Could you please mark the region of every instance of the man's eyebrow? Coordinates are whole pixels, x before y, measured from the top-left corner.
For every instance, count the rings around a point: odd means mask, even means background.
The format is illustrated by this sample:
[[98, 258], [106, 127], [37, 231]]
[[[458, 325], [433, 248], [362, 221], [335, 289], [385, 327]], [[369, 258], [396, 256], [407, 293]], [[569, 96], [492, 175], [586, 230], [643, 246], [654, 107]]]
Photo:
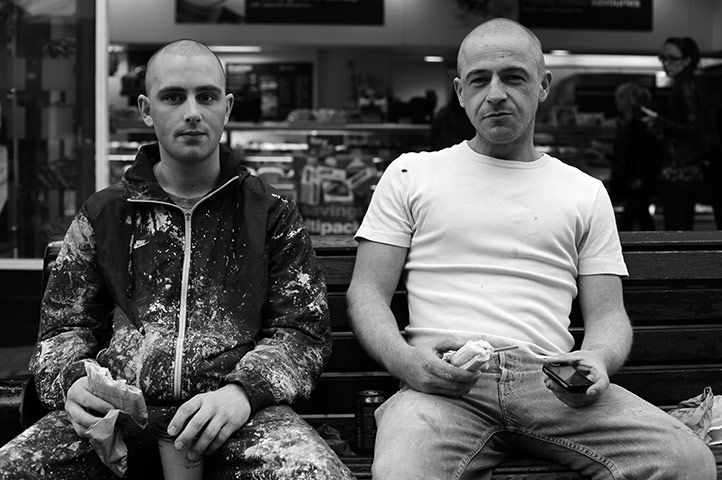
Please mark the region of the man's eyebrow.
[[[522, 66], [509, 66], [501, 68], [498, 72], [502, 74], [518, 73], [529, 74], [529, 69]], [[494, 73], [494, 69], [481, 68], [473, 69], [468, 72], [467, 73], [466, 77], [469, 78], [476, 76], [491, 75]]]
[[514, 66], [512, 67], [502, 69], [503, 74], [504, 73], [518, 73], [529, 74], [530, 70], [528, 68], [519, 66]]
[[172, 86], [167, 86], [169, 87], [164, 87], [159, 89], [157, 93], [159, 96], [162, 95], [173, 93], [182, 93], [186, 90], [182, 89], [184, 88]]
[[221, 93], [222, 89], [216, 85], [203, 85], [205, 86], [200, 86], [196, 88], [197, 91], [210, 92], [208, 91]]
[[470, 78], [478, 76], [489, 76], [492, 74], [491, 70], [480, 68], [476, 68], [478, 69], [472, 69], [467, 72], [466, 73], [465, 78]]
[[[182, 87], [176, 86], [168, 86], [162, 88], [158, 90], [158, 95], [162, 95], [172, 93], [185, 93], [186, 89]], [[213, 92], [222, 93], [221, 88], [215, 85], [203, 85], [198, 87], [194, 90], [202, 92]]]

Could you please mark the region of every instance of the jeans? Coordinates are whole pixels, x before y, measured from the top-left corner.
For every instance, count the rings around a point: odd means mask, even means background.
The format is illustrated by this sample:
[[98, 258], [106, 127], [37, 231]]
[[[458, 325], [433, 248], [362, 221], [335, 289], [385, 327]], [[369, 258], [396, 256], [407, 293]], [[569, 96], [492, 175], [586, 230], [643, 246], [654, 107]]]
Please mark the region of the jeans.
[[425, 480], [490, 479], [492, 468], [513, 454], [550, 459], [568, 467], [590, 479], [641, 480], [716, 480], [716, 465], [711, 451], [699, 437], [679, 421], [623, 388], [612, 384], [596, 403], [580, 408], [572, 408], [561, 402], [545, 387], [541, 370], [543, 360], [516, 352], [504, 352], [493, 355], [488, 368], [470, 393], [459, 400], [421, 393], [404, 386], [376, 411], [378, 428], [373, 469], [373, 480], [421, 479]]
[[634, 230], [636, 229], [644, 231], [652, 231], [656, 230], [654, 220], [649, 211], [651, 200], [648, 194], [633, 191], [627, 194], [624, 198], [624, 209], [619, 219], [618, 226], [620, 231]]
[[[218, 450], [212, 455], [205, 457], [204, 479], [343, 480], [350, 480], [354, 477], [316, 431], [287, 406], [272, 406], [259, 411]], [[7, 480], [51, 479], [56, 480], [115, 480], [119, 479], [99, 459], [89, 441], [79, 438], [71, 426], [65, 411], [57, 410], [50, 413], [0, 449], [0, 478]], [[172, 413], [173, 409], [162, 407], [149, 407], [149, 425], [143, 430], [136, 428], [127, 430], [122, 438], [128, 447], [128, 468], [126, 480], [157, 480], [163, 478], [157, 442], [153, 435], [153, 427], [164, 414]]]
[[695, 219], [695, 207], [697, 199], [698, 191], [701, 187], [694, 183], [660, 181], [658, 188], [660, 203], [663, 209], [664, 223], [664, 230], [693, 230]]

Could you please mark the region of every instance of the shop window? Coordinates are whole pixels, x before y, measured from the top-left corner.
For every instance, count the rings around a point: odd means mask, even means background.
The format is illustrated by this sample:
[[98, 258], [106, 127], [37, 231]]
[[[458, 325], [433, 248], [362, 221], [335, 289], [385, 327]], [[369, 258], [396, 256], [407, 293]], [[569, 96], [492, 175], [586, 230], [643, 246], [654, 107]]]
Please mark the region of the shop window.
[[2, 127], [0, 131], [0, 258], [36, 258], [42, 256], [44, 246], [52, 238], [63, 235], [78, 207], [94, 189], [95, 27], [95, 2], [75, 0], [11, 0], [0, 2], [0, 105]]

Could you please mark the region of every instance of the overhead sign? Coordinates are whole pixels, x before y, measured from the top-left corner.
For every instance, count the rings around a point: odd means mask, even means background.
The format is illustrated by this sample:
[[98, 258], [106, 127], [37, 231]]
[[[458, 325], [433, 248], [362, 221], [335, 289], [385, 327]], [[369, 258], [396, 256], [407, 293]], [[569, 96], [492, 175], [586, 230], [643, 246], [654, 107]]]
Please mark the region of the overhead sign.
[[384, 0], [247, 0], [246, 9], [246, 23], [288, 24], [334, 24], [357, 25], [384, 25]]
[[519, 20], [523, 25], [532, 28], [581, 29], [604, 30], [652, 31], [653, 25], [653, 11], [652, 6], [653, 0], [519, 0]]
[[372, 25], [379, 26], [384, 24], [384, 0], [175, 0], [176, 6], [175, 18], [177, 23], [234, 23], [267, 24]]

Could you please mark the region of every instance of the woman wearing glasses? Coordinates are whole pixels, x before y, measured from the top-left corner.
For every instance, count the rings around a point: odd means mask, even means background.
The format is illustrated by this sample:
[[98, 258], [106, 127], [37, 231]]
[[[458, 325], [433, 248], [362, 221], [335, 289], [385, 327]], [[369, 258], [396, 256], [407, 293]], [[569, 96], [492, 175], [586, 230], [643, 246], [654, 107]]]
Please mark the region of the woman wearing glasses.
[[661, 140], [662, 154], [658, 193], [664, 216], [664, 230], [692, 230], [694, 226], [695, 205], [703, 180], [704, 163], [708, 152], [705, 145], [704, 122], [705, 115], [702, 94], [695, 78], [695, 71], [700, 61], [700, 53], [696, 42], [688, 37], [669, 37], [664, 43], [662, 53], [659, 57], [667, 76], [672, 79], [672, 88], [669, 95], [666, 115], [662, 116], [648, 109], [643, 109], [646, 115], [645, 120], [652, 132]]

